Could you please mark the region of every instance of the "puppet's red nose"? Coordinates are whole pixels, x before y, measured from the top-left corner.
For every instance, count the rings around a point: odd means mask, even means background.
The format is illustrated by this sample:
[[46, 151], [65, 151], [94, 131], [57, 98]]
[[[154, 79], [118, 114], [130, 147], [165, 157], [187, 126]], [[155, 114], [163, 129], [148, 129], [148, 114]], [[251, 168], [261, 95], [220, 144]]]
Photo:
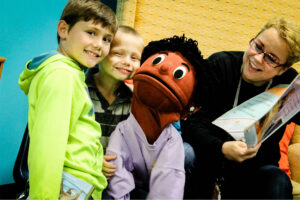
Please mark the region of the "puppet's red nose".
[[164, 64], [165, 65], [161, 65], [160, 68], [160, 73], [165, 74], [167, 74], [169, 69], [169, 66]]

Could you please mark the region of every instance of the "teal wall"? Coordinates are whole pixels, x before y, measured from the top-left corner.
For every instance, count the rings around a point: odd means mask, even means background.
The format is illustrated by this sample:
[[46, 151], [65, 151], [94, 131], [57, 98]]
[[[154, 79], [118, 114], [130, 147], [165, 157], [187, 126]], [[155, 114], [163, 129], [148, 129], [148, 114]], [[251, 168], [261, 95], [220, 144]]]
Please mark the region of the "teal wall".
[[28, 112], [27, 98], [18, 86], [18, 77], [23, 69], [26, 62], [33, 57], [47, 51], [52, 50], [57, 48], [56, 35], [56, 25], [67, 0], [53, 0], [49, 1], [33, 0], [19, 0], [15, 1], [2, 1], [0, 15], [0, 56], [6, 58], [0, 82], [0, 156], [1, 160], [0, 169], [0, 185], [14, 182], [12, 174], [14, 164], [22, 138], [27, 121], [27, 110]]
[[[0, 158], [1, 162], [0, 167], [0, 185], [6, 184], [14, 182], [13, 177], [13, 168], [27, 122], [27, 115], [28, 109], [27, 98], [18, 86], [18, 78], [24, 67], [27, 61], [36, 56], [48, 51], [57, 49], [56, 32], [56, 26], [67, 0], [52, 0], [48, 1], [38, 0], [17, 0], [15, 1], [2, 1], [0, 13], [0, 57], [6, 57], [0, 83]], [[114, 10], [116, 6], [116, 0], [104, 0], [103, 2], [108, 5]]]

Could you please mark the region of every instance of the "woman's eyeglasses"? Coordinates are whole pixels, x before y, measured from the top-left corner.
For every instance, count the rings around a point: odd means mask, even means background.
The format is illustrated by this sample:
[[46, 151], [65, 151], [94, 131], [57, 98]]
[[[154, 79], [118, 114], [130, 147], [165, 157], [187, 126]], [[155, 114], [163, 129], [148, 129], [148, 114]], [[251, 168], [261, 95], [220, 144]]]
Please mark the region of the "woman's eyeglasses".
[[279, 63], [279, 59], [275, 56], [263, 50], [263, 46], [259, 44], [259, 42], [255, 39], [257, 38], [254, 38], [250, 40], [249, 44], [252, 49], [258, 54], [264, 54], [263, 58], [266, 63], [271, 67], [276, 68], [276, 67], [285, 66], [285, 64], [281, 64]]

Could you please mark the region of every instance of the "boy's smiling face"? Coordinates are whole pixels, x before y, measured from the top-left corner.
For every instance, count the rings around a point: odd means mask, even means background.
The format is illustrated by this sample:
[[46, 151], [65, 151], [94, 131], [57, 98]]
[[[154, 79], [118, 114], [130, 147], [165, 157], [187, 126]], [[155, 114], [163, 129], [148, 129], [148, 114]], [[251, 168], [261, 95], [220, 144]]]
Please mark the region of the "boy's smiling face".
[[61, 39], [58, 51], [62, 53], [62, 54], [75, 60], [84, 66], [91, 68], [100, 62], [109, 52], [111, 42], [114, 36], [112, 32], [106, 27], [104, 28], [101, 23], [95, 24], [93, 20], [85, 21], [78, 21], [69, 31], [69, 25], [63, 20], [61, 20], [58, 25], [58, 33]]
[[112, 43], [110, 52], [106, 58], [101, 62], [101, 66], [100, 68], [101, 72], [117, 80], [121, 81], [132, 78], [136, 71], [140, 66], [140, 62], [142, 51], [144, 47], [144, 43], [142, 39], [138, 36], [131, 33], [127, 33], [122, 31], [123, 30], [118, 30]]

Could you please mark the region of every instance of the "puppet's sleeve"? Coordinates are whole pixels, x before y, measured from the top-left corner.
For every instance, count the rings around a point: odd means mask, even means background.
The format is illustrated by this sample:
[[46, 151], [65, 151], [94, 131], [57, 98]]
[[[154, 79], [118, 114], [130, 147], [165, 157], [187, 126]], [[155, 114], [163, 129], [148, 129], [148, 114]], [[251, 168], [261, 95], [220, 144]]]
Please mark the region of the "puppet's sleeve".
[[182, 140], [178, 133], [178, 137], [170, 139], [164, 147], [157, 160], [152, 170], [150, 179], [149, 192], [147, 199], [183, 199], [184, 187], [185, 182], [184, 159], [184, 149]]
[[130, 199], [130, 193], [135, 187], [134, 179], [132, 173], [133, 167], [132, 162], [131, 155], [124, 138], [122, 132], [124, 132], [125, 128], [123, 128], [122, 123], [117, 126], [115, 130], [112, 134], [109, 141], [109, 146], [108, 144], [106, 155], [117, 155], [117, 158], [110, 163], [116, 165], [117, 169], [114, 175], [109, 181], [109, 184], [107, 190], [108, 194], [115, 199]]

